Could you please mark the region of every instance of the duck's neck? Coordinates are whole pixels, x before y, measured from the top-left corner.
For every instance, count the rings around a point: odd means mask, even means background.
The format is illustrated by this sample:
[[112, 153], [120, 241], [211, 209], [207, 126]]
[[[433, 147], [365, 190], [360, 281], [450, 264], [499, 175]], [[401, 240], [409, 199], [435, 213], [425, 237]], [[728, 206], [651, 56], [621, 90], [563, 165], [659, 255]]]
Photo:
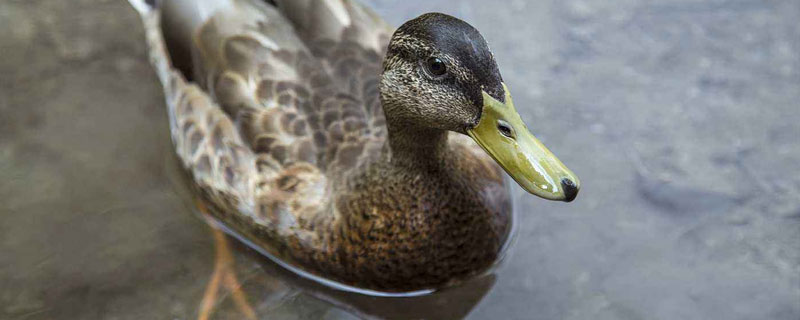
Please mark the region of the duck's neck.
[[424, 127], [403, 121], [392, 119], [387, 114], [387, 123], [388, 137], [386, 145], [384, 147], [384, 154], [392, 165], [405, 169], [412, 170], [428, 170], [441, 168], [445, 165], [447, 148], [447, 142], [448, 132], [444, 130]]

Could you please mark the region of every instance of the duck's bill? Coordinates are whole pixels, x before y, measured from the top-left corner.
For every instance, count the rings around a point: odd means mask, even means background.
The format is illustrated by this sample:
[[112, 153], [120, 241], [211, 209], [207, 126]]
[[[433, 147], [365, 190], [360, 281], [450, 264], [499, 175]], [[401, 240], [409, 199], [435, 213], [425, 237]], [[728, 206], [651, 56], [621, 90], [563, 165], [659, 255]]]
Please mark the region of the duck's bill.
[[531, 134], [515, 109], [508, 88], [503, 84], [505, 91], [505, 103], [498, 101], [483, 91], [484, 108], [478, 125], [466, 132], [525, 190], [540, 197], [551, 200], [572, 201], [577, 195], [580, 185], [579, 179], [535, 137]]

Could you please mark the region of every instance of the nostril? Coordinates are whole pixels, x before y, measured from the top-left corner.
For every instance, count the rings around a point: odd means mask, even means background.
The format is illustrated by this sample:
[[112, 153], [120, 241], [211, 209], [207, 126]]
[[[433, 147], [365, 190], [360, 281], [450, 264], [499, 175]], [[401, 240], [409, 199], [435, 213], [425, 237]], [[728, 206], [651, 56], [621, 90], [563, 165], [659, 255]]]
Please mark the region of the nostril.
[[498, 120], [497, 127], [500, 133], [505, 136], [509, 138], [514, 138], [514, 135], [512, 127], [506, 122], [502, 120]]
[[564, 201], [566, 202], [570, 202], [574, 200], [575, 199], [577, 195], [579, 190], [575, 182], [567, 178], [563, 178], [561, 181], [561, 184], [564, 191], [565, 197]]

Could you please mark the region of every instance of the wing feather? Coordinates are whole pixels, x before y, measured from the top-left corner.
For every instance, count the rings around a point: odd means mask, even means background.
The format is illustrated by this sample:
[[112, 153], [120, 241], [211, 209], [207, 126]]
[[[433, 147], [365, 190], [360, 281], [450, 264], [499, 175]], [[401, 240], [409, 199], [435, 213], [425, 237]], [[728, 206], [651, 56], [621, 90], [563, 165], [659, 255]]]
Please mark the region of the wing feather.
[[[205, 195], [222, 212], [238, 212], [267, 228], [269, 232], [285, 232], [296, 236], [321, 224], [329, 225], [336, 215], [331, 204], [333, 183], [370, 156], [374, 156], [386, 134], [378, 90], [381, 62], [390, 30], [374, 13], [352, 1], [313, 2], [298, 0], [288, 12], [255, 0], [227, 0], [225, 5], [216, 5], [206, 20], [194, 28], [189, 46], [192, 63], [190, 69], [191, 83], [171, 64], [166, 42], [162, 36], [158, 12], [145, 14], [153, 63], [165, 88], [173, 138], [179, 157]], [[316, 23], [302, 25], [295, 22], [301, 13]], [[170, 16], [168, 20], [180, 22], [181, 16]], [[197, 24], [195, 16], [188, 25]], [[320, 36], [309, 36], [318, 31]]]

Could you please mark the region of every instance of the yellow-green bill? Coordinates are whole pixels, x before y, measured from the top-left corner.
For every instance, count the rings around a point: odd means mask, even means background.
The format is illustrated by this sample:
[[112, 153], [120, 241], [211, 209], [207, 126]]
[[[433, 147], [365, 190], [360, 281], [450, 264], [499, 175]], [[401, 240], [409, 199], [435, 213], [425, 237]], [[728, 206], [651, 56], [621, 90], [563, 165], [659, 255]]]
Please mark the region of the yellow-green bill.
[[468, 130], [468, 134], [525, 190], [540, 197], [551, 200], [572, 201], [576, 196], [580, 186], [579, 179], [533, 135], [529, 131], [514, 107], [508, 88], [503, 84], [505, 91], [505, 103], [500, 102], [483, 91], [483, 109], [481, 117], [477, 126]]

